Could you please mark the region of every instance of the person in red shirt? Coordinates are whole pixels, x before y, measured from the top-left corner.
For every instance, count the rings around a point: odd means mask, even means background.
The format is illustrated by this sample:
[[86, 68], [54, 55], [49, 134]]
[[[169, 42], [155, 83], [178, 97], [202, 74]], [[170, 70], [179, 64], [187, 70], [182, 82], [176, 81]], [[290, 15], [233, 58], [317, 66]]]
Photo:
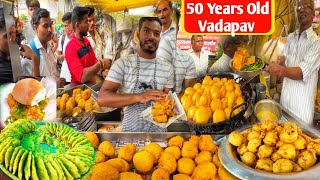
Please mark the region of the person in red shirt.
[[74, 31], [74, 35], [66, 47], [65, 59], [66, 59], [70, 71], [71, 77], [71, 83], [83, 83], [90, 82], [95, 74], [101, 75], [101, 71], [105, 69], [110, 68], [111, 64], [111, 61], [106, 59], [97, 59], [94, 53], [94, 51], [88, 39], [86, 38], [89, 27], [88, 20], [88, 9], [85, 7], [74, 7], [72, 14], [72, 24]]

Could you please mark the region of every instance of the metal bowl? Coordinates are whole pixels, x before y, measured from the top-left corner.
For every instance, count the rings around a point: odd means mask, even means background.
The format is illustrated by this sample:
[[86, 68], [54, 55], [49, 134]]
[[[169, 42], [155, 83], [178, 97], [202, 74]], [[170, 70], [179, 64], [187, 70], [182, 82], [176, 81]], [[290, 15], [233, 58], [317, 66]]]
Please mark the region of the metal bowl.
[[273, 100], [269, 99], [265, 99], [257, 102], [254, 107], [254, 113], [258, 120], [261, 122], [266, 121], [257, 117], [258, 113], [262, 111], [268, 111], [274, 114], [277, 118], [277, 122], [281, 119], [282, 115], [282, 110], [279, 104]]
[[235, 70], [232, 65], [233, 63], [233, 59], [230, 60], [229, 64], [230, 70], [231, 68], [233, 72], [237, 74], [246, 79], [248, 79], [252, 77], [257, 74], [257, 72], [261, 70], [264, 67], [265, 63], [264, 61], [256, 57], [256, 61], [258, 59], [262, 61], [262, 66], [259, 68], [255, 70], [251, 71], [244, 71], [240, 70], [239, 72], [239, 70]]
[[[251, 99], [252, 91], [251, 86], [248, 84], [242, 88], [242, 91], [245, 101], [244, 103], [232, 108], [231, 113], [237, 108], [241, 108], [241, 111], [236, 115], [224, 121], [216, 123], [211, 122], [204, 124], [198, 124], [191, 120], [186, 120], [185, 123], [189, 125], [190, 129], [193, 133], [200, 134], [228, 134], [234, 130], [238, 128], [242, 127], [246, 124], [248, 124], [248, 122], [246, 118], [244, 118], [244, 113], [245, 113], [247, 109]], [[215, 77], [231, 79], [234, 79], [236, 83], [241, 83], [245, 80], [240, 76], [239, 75], [232, 73], [220, 72], [216, 72], [214, 73], [208, 74], [211, 78]], [[204, 77], [202, 77], [197, 79], [197, 82], [202, 82], [202, 81]]]
[[[278, 179], [285, 180], [296, 180], [300, 179], [313, 180], [319, 180], [320, 165], [320, 161], [319, 156], [317, 163], [312, 167], [306, 170], [300, 172], [284, 173], [279, 173], [277, 174], [260, 170], [255, 169], [246, 165], [239, 160], [236, 147], [230, 144], [228, 140], [228, 136], [225, 136], [222, 140], [219, 150], [219, 158], [223, 166], [231, 173], [235, 176], [241, 179], [256, 180], [274, 180]], [[252, 127], [249, 126], [238, 131], [241, 132]], [[313, 134], [311, 137], [315, 137]]]

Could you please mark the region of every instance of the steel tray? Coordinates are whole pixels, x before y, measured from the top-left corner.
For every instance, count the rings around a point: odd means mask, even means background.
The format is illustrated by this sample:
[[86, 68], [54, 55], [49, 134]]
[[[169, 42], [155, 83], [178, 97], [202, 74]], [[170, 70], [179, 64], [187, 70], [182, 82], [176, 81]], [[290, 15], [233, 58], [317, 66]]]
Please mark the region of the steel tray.
[[[248, 166], [244, 165], [237, 157], [236, 151], [232, 145], [228, 141], [228, 136], [226, 136], [221, 139], [221, 142], [219, 152], [219, 157], [224, 167], [231, 173], [235, 176], [241, 179], [256, 180], [273, 180], [277, 179], [292, 180], [303, 179], [314, 180], [319, 179], [320, 166], [319, 157], [317, 164], [310, 168], [301, 172], [291, 173], [281, 173], [277, 174], [273, 173], [269, 173], [261, 170], [257, 170]], [[281, 107], [283, 115], [280, 122], [286, 121], [290, 121], [295, 123], [302, 128], [303, 132], [315, 138], [320, 138], [320, 132], [316, 130], [312, 127], [304, 123], [298, 118], [292, 114], [279, 104], [277, 104]], [[239, 130], [241, 132], [250, 127], [246, 127]]]

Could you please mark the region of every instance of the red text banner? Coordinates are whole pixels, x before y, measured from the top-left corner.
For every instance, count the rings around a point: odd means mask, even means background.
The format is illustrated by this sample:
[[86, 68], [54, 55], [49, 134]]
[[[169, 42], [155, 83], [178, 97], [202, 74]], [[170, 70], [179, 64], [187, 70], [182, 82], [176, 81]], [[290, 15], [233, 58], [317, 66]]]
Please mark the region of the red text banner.
[[261, 35], [272, 34], [274, 30], [274, 0], [200, 0], [182, 0], [182, 17], [183, 29], [185, 33], [198, 34], [237, 34], [241, 35], [250, 34], [257, 34]]

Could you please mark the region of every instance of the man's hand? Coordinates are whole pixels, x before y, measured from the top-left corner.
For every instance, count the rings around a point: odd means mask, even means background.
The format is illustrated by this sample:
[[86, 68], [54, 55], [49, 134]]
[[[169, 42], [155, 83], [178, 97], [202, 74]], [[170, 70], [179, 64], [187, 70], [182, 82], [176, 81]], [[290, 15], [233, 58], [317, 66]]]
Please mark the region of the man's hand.
[[278, 56], [277, 61], [278, 64], [284, 66], [285, 64], [285, 56], [281, 55], [282, 56]]
[[138, 102], [142, 103], [146, 103], [146, 102], [159, 100], [167, 95], [167, 94], [161, 91], [152, 89], [153, 90], [147, 90], [146, 92], [139, 94], [139, 97]]
[[110, 59], [101, 59], [101, 60], [103, 64], [103, 69], [110, 69], [112, 62], [112, 60]]
[[57, 88], [61, 88], [65, 86], [64, 85], [66, 84], [66, 79], [64, 78], [56, 77], [56, 80]]
[[102, 71], [102, 76], [104, 80], [107, 76], [109, 72], [109, 71], [110, 70], [106, 69]]
[[21, 46], [20, 51], [20, 55], [25, 58], [32, 60], [33, 59], [37, 56], [35, 53], [29, 46], [25, 45], [21, 45], [20, 48]]
[[284, 68], [285, 67], [280, 65], [277, 63], [273, 62], [271, 63], [266, 67], [266, 71], [271, 74], [274, 75], [281, 76]]

